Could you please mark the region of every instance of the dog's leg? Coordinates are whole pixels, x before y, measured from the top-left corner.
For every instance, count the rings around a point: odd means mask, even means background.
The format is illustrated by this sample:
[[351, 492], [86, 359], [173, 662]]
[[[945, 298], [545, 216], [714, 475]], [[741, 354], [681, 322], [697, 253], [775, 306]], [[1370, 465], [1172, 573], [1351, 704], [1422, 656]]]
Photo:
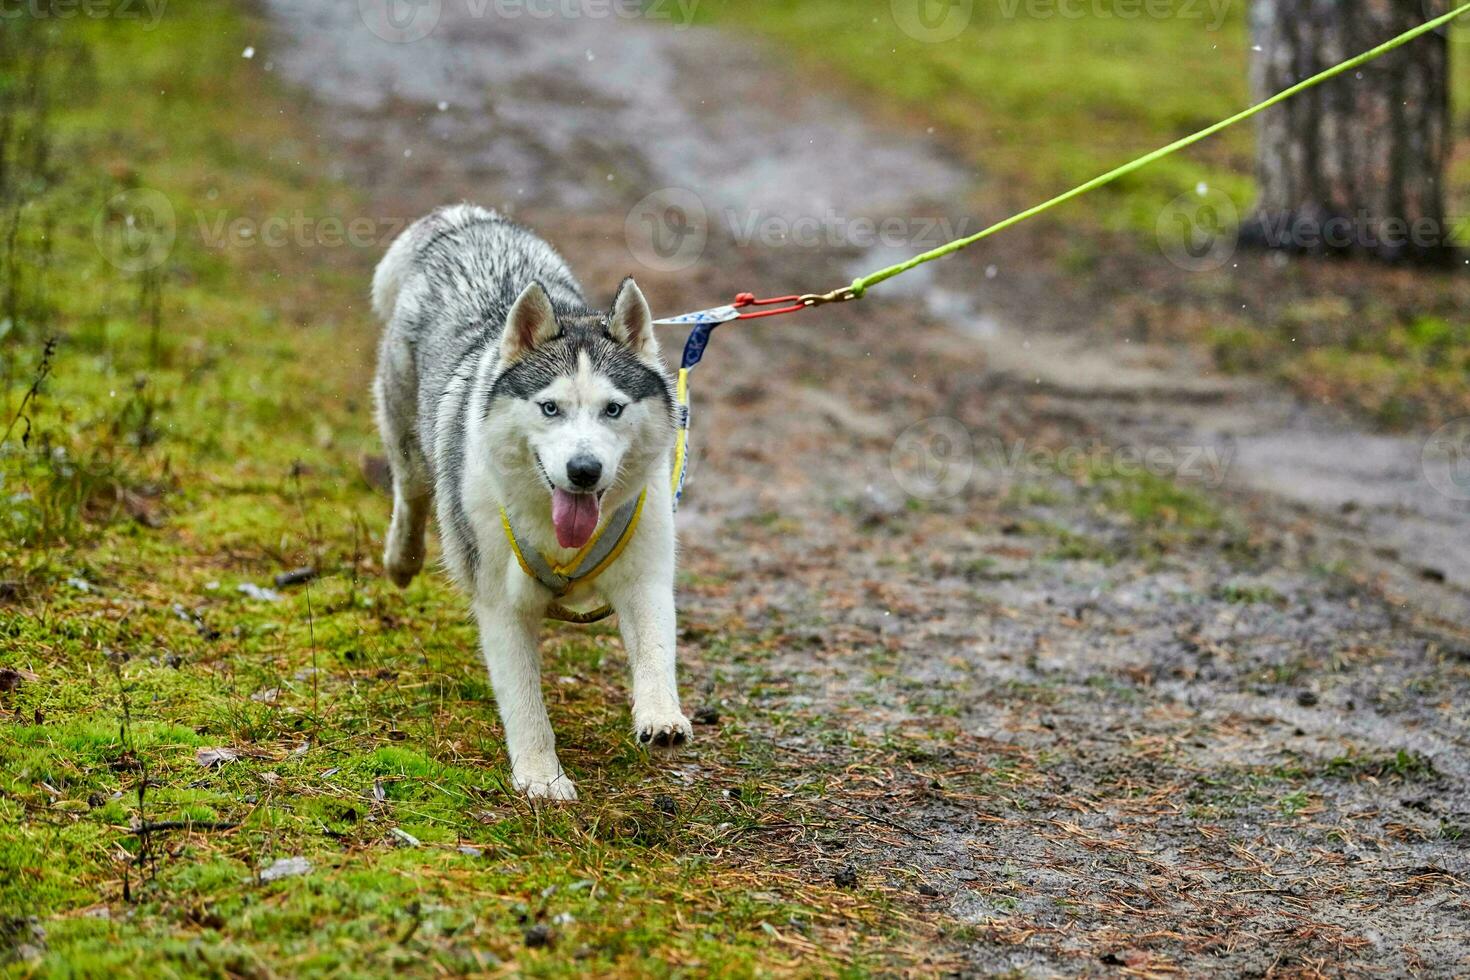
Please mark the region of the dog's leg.
[[635, 738], [642, 744], [665, 748], [682, 744], [692, 738], [692, 725], [681, 709], [676, 680], [676, 617], [673, 581], [673, 547], [671, 543], [659, 553], [667, 556], [667, 561], [660, 559], [656, 568], [617, 583], [617, 587], [609, 589], [608, 598], [618, 613], [621, 633], [630, 663], [632, 687], [632, 710]]
[[400, 587], [406, 587], [423, 567], [426, 544], [426, 531], [431, 501], [431, 496], [427, 488], [427, 482], [395, 469], [393, 483], [394, 500], [392, 516], [385, 547], [384, 566], [391, 580]]
[[500, 601], [477, 600], [474, 609], [479, 626], [482, 648], [503, 726], [515, 787], [531, 798], [576, 800], [576, 788], [561, 768], [555, 749], [555, 737], [543, 702], [537, 628], [540, 614], [524, 612]]
[[432, 497], [427, 467], [415, 435], [417, 389], [410, 355], [391, 343], [385, 345], [381, 357], [376, 389], [379, 426], [392, 477], [393, 512], [385, 544], [384, 567], [391, 580], [400, 587], [406, 587], [423, 566], [426, 548], [425, 538]]

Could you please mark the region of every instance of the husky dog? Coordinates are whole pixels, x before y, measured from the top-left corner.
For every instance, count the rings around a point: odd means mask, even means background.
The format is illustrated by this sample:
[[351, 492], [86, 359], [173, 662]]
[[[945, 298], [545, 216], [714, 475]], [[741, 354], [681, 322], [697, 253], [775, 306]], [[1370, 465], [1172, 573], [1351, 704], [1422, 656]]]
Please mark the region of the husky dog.
[[[435, 503], [445, 566], [470, 597], [505, 734], [515, 787], [533, 798], [576, 799], [576, 790], [559, 763], [540, 685], [538, 626], [555, 600], [577, 603], [601, 596], [617, 615], [631, 667], [633, 733], [641, 743], [669, 747], [693, 737], [676, 689], [674, 576], [675, 556], [671, 471], [676, 425], [672, 386], [660, 356], [648, 303], [631, 277], [622, 283], [607, 313], [591, 310], [563, 257], [538, 236], [489, 210], [463, 204], [436, 210], [397, 237], [374, 273], [373, 309], [385, 323], [375, 384], [377, 416], [392, 474], [393, 510], [383, 561], [393, 582], [405, 587], [423, 567], [428, 509]], [[596, 579], [560, 597], [527, 571], [521, 554], [532, 548], [553, 568], [572, 561], [623, 507], [646, 492], [641, 515], [621, 552]]]

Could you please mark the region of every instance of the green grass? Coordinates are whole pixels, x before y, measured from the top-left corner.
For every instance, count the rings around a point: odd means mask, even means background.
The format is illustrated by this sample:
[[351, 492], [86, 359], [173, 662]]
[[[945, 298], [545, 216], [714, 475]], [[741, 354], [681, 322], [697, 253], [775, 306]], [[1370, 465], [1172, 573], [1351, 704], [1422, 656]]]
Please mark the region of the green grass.
[[[1115, 0], [1072, 5], [1022, 0], [975, 3], [958, 36], [911, 34], [895, 12], [922, 7], [938, 25], [948, 10], [968, 7], [939, 0], [717, 0], [697, 6], [697, 15], [710, 22], [764, 34], [898, 115], [932, 122], [978, 166], [983, 184], [1004, 184], [991, 199], [1029, 205], [1233, 113], [1251, 103], [1247, 75], [1250, 47], [1244, 5], [1210, 0], [1160, 0], [1143, 5]], [[1114, 227], [1152, 232], [1161, 206], [1202, 182], [1229, 193], [1241, 208], [1252, 203], [1254, 138], [1250, 125], [1242, 125], [1070, 206], [1072, 215]], [[1454, 121], [1459, 132], [1470, 117], [1470, 62], [1459, 43], [1451, 44]], [[1458, 155], [1451, 175], [1461, 198], [1470, 176], [1470, 160]]]
[[[1134, 558], [1152, 562], [1206, 543], [1225, 546], [1242, 557], [1249, 557], [1253, 549], [1241, 516], [1203, 492], [1134, 463], [1125, 466], [1123, 449], [1112, 453], [1081, 455], [1074, 465], [1058, 466], [1058, 475], [1068, 482], [1056, 484], [1020, 484], [1007, 495], [1004, 510], [1019, 517], [1014, 530], [1025, 538], [1040, 538], [1044, 543], [1037, 553], [1049, 560], [1063, 562], [1089, 562], [1109, 566]], [[1052, 511], [1064, 505], [1087, 515], [1086, 526], [1070, 526], [1053, 518]], [[998, 577], [990, 570], [995, 560], [987, 558], [961, 570], [968, 578], [981, 581]], [[1227, 594], [1227, 601], [1267, 601], [1265, 588], [1257, 600], [1243, 592]]]
[[1187, 533], [1215, 531], [1224, 525], [1225, 519], [1218, 504], [1200, 492], [1182, 486], [1167, 478], [1143, 470], [1126, 475], [1109, 475], [1101, 483], [1104, 506], [1124, 515], [1141, 528], [1156, 530], [1172, 529]]
[[[387, 505], [359, 476], [359, 456], [376, 449], [367, 397], [374, 334], [361, 295], [378, 248], [213, 247], [200, 232], [237, 218], [353, 219], [367, 210], [352, 190], [323, 179], [311, 122], [242, 49], [266, 30], [225, 0], [171, 4], [153, 31], [123, 21], [7, 22], [0, 40], [0, 110], [11, 127], [0, 189], [0, 382], [7, 433], [0, 454], [0, 967], [5, 976], [418, 975], [502, 971], [541, 975], [863, 975], [941, 955], [925, 925], [876, 880], [845, 889], [813, 866], [812, 840], [846, 846], [849, 835], [818, 803], [848, 774], [879, 783], [891, 772], [880, 754], [840, 772], [783, 768], [778, 738], [795, 733], [857, 752], [865, 738], [850, 725], [766, 710], [763, 698], [790, 685], [784, 674], [755, 680], [698, 735], [686, 775], [631, 743], [621, 649], [611, 629], [555, 629], [545, 644], [548, 703], [583, 804], [534, 808], [510, 791], [501, 734], [463, 599], [432, 575], [402, 594], [383, 583], [377, 563]], [[1161, 552], [1233, 530], [1233, 520], [1205, 497], [1156, 478], [1080, 472], [1014, 496], [1018, 510], [1084, 505], [1083, 529], [1026, 523], [1062, 559], [1114, 561], [1129, 547]], [[116, 195], [157, 190], [176, 213], [177, 236], [162, 265], [139, 273], [110, 263], [96, 239], [124, 231]], [[1041, 810], [1037, 769], [991, 745], [972, 776], [945, 776], [1009, 811]], [[726, 666], [757, 662], [790, 636], [707, 628], [686, 643], [721, 687]], [[1092, 166], [1082, 152], [1023, 175], [1028, 141], [1052, 139], [1049, 120], [1021, 113], [1009, 122], [1000, 157], [1034, 185]], [[1329, 762], [1341, 778], [1430, 778], [1427, 764], [1405, 754]], [[1133, 132], [1128, 111], [1086, 91], [1056, 116], [1103, 126], [1120, 143]], [[320, 576], [270, 602], [240, 591], [305, 564]], [[769, 30], [834, 7], [742, 5]], [[1060, 682], [1009, 681], [1007, 695], [1044, 707], [1067, 696]], [[935, 719], [955, 710], [948, 690], [933, 684], [905, 694]], [[1026, 25], [993, 25], [1024, 34], [1018, 52], [1037, 59], [1062, 42]], [[1041, 79], [1013, 77], [999, 97], [1009, 113], [1040, 91]], [[1102, 48], [1078, 48], [1122, 105], [1130, 68], [1105, 81]], [[1405, 337], [1428, 357], [1459, 342], [1427, 326]], [[903, 685], [886, 648], [871, 655], [874, 685]], [[1146, 106], [1150, 125], [1189, 125], [1185, 107]], [[1112, 27], [1095, 42], [1153, 46], [1143, 32]], [[923, 762], [909, 733], [877, 748]], [[307, 873], [266, 881], [262, 872], [298, 857]], [[1135, 687], [1098, 680], [1096, 698], [1137, 696]], [[833, 57], [875, 41], [837, 31]], [[973, 55], [1010, 51], [1000, 38], [976, 38]], [[943, 106], [956, 129], [966, 122], [959, 97]], [[982, 558], [966, 571], [981, 580], [995, 572]], [[1181, 176], [1214, 173], [1210, 156]], [[908, 105], [926, 101], [919, 73]], [[976, 86], [989, 68], [961, 66]], [[1050, 24], [1074, 44], [1080, 27]]]
[[1418, 753], [1403, 749], [1386, 753], [1355, 753], [1319, 760], [1297, 756], [1291, 761], [1268, 766], [1221, 766], [1196, 776], [1185, 797], [1197, 810], [1200, 819], [1220, 819], [1242, 808], [1270, 802], [1274, 810], [1289, 819], [1307, 815], [1325, 793], [1330, 793], [1334, 781], [1389, 780], [1408, 782], [1432, 782], [1438, 775], [1431, 761]]
[[[1470, 323], [1457, 319], [1459, 313], [1446, 308], [1430, 313], [1410, 309], [1360, 311], [1338, 296], [1314, 301], [1288, 305], [1271, 325], [1216, 328], [1211, 339], [1217, 364], [1229, 372], [1262, 371], [1278, 373], [1310, 397], [1344, 401], [1386, 427], [1433, 426], [1470, 412]], [[1453, 296], [1432, 304], [1442, 309]]]
[[1297, 790], [1282, 796], [1278, 802], [1278, 808], [1283, 816], [1290, 818], [1300, 815], [1310, 804], [1310, 796], [1305, 790]]
[[1228, 603], [1246, 605], [1259, 604], [1286, 605], [1286, 598], [1270, 586], [1258, 583], [1224, 583], [1214, 591], [1217, 598]]
[[[547, 644], [548, 702], [562, 738], [562, 758], [590, 803], [534, 808], [510, 791], [499, 727], [463, 600], [433, 576], [398, 594], [375, 567], [387, 505], [358, 475], [359, 456], [375, 448], [367, 394], [374, 335], [361, 299], [376, 248], [214, 248], [199, 231], [236, 218], [351, 217], [367, 213], [352, 191], [321, 178], [309, 123], [243, 48], [264, 29], [221, 0], [170, 5], [155, 31], [125, 21], [7, 22], [0, 52], [0, 109], [15, 128], [0, 194], [0, 228], [15, 227], [14, 247], [0, 253], [4, 424], [15, 423], [0, 452], [0, 725], [0, 972], [34, 976], [421, 974], [514, 968], [533, 975], [829, 974], [868, 970], [894, 938], [880, 896], [785, 871], [763, 828], [786, 821], [814, 792], [764, 789], [770, 762], [731, 708], [719, 728], [700, 730], [697, 782], [689, 783], [631, 742], [620, 648], [609, 630], [560, 630]], [[177, 216], [177, 238], [160, 267], [140, 272], [115, 267], [97, 246], [96, 226], [117, 231], [105, 202], [139, 188], [162, 193]], [[239, 591], [304, 564], [321, 575], [269, 602]], [[308, 874], [263, 882], [260, 871], [294, 856], [310, 862]], [[33, 915], [46, 933], [38, 957], [19, 953]], [[228, 747], [235, 760], [205, 766], [200, 751]]]
[[[1237, 110], [1248, 99], [1244, 68], [1248, 51], [1242, 6], [1173, 0], [1147, 6], [1163, 15], [1127, 17], [1127, 4], [1076, 4], [1077, 15], [1060, 16], [1056, 4], [977, 2], [962, 34], [935, 42], [906, 33], [888, 0], [720, 0], [698, 8], [713, 21], [755, 30], [793, 47], [811, 64], [850, 82], [856, 90], [895, 108], [895, 115], [916, 115], [940, 128], [978, 167], [990, 201], [1012, 205], [1033, 204]], [[1243, 205], [1249, 203], [1252, 143], [1249, 128], [1240, 128], [1190, 154], [1176, 156], [1077, 203], [1069, 212], [1113, 228], [1141, 229], [1151, 235], [1161, 207], [1201, 182], [1227, 191]], [[916, 0], [939, 16], [947, 8], [943, 3]]]
[[1325, 774], [1334, 778], [1351, 780], [1361, 778], [1387, 779], [1392, 778], [1408, 781], [1433, 779], [1437, 774], [1435, 767], [1429, 758], [1415, 751], [1400, 749], [1392, 753], [1347, 754], [1335, 757], [1328, 761], [1324, 768]]

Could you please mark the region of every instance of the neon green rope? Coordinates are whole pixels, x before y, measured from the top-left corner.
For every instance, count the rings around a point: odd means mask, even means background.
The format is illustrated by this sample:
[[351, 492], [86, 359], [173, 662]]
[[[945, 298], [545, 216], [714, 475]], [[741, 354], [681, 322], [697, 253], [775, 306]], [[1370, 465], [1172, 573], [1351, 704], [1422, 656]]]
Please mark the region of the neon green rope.
[[860, 298], [868, 288], [923, 264], [951, 255], [983, 239], [1116, 180], [1247, 119], [1292, 97], [1390, 52], [1470, 11], [1470, 2], [1435, 18], [1372, 49], [1294, 85], [1263, 101], [1226, 119], [1110, 171], [1047, 201], [1005, 219], [971, 236], [957, 240], [903, 262], [856, 279], [849, 288], [853, 298]]

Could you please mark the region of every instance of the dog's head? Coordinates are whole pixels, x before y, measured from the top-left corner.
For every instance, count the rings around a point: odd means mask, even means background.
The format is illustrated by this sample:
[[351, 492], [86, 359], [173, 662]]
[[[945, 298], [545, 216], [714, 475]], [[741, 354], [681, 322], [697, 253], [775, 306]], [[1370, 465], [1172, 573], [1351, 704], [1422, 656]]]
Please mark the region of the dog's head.
[[582, 547], [594, 532], [600, 519], [602, 499], [609, 491], [646, 478], [660, 456], [671, 451], [675, 428], [672, 388], [662, 364], [648, 303], [632, 278], [623, 281], [608, 313], [558, 313], [540, 283], [529, 284], [511, 307], [500, 340], [499, 363], [490, 396], [502, 449], [519, 455], [523, 446], [551, 498], [552, 522], [562, 547]]

